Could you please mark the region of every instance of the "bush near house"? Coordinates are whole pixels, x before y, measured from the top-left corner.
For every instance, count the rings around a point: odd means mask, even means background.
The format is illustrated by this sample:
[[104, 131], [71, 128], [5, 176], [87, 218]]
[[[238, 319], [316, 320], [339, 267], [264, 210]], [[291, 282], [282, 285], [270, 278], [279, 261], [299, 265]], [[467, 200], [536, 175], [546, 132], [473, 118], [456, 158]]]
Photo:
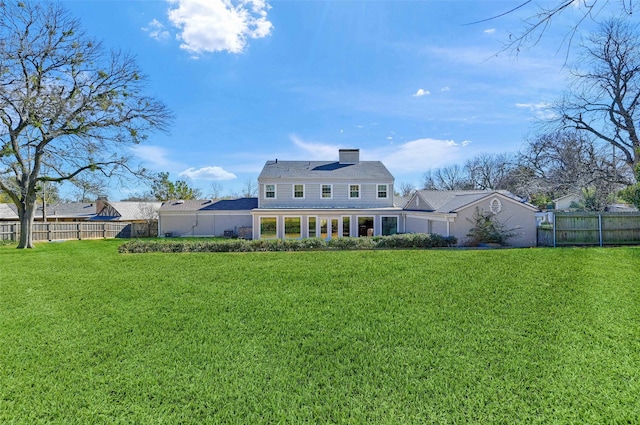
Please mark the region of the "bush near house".
[[475, 247], [484, 244], [496, 244], [502, 246], [508, 245], [507, 241], [518, 234], [513, 229], [509, 229], [506, 224], [500, 221], [493, 212], [476, 208], [473, 216], [469, 221], [473, 223], [473, 227], [469, 231], [467, 235], [468, 239], [464, 242], [466, 246]]
[[378, 236], [370, 238], [364, 237], [354, 238], [346, 237], [331, 239], [327, 241], [319, 238], [291, 239], [225, 240], [177, 240], [173, 239], [167, 240], [133, 240], [120, 245], [119, 253], [179, 252], [253, 252], [276, 251], [301, 251], [319, 249], [346, 249], [350, 250], [365, 249], [427, 248], [450, 247], [457, 245], [457, 239], [453, 237], [447, 237], [431, 234], [397, 234], [389, 236]]

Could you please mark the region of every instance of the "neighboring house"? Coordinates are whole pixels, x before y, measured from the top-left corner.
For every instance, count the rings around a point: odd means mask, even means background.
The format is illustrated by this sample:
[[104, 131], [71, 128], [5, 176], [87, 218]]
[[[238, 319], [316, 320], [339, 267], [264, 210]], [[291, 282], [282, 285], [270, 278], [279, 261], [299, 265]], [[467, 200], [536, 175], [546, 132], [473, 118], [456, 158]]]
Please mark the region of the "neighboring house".
[[99, 198], [96, 202], [96, 212], [91, 218], [92, 221], [117, 221], [138, 222], [142, 223], [157, 220], [159, 210], [163, 202], [111, 202], [103, 198]]
[[192, 236], [238, 236], [251, 239], [252, 218], [251, 211], [258, 207], [258, 198], [242, 198], [230, 200], [181, 200], [164, 202], [159, 210], [159, 235], [171, 237]]
[[0, 203], [0, 221], [18, 221], [18, 216], [16, 210], [15, 204], [5, 203]]
[[418, 190], [405, 207], [405, 231], [412, 233], [432, 233], [444, 236], [456, 236], [460, 245], [464, 244], [467, 235], [474, 224], [473, 219], [476, 209], [494, 213], [497, 220], [518, 235], [508, 241], [509, 245], [520, 247], [536, 246], [536, 221], [535, 214], [538, 210], [535, 206], [524, 202], [514, 195], [506, 191], [442, 191]]
[[[95, 215], [96, 209], [93, 203], [61, 203], [57, 204], [48, 204], [44, 208], [42, 204], [36, 205], [36, 209], [34, 219], [36, 221], [67, 222], [74, 222], [87, 220]], [[10, 203], [0, 204], [0, 220], [18, 221], [17, 209], [14, 204]]]
[[570, 193], [568, 194], [553, 200], [554, 208], [555, 210], [564, 211], [568, 211], [571, 209], [575, 209], [578, 204], [584, 202], [584, 198], [582, 193]]
[[394, 206], [394, 178], [381, 161], [361, 161], [359, 149], [340, 149], [338, 161], [267, 161], [258, 177], [259, 195], [257, 208], [251, 211], [253, 218], [253, 238], [304, 238], [309, 237], [334, 238], [344, 236], [366, 236], [395, 234], [401, 230], [402, 208]]

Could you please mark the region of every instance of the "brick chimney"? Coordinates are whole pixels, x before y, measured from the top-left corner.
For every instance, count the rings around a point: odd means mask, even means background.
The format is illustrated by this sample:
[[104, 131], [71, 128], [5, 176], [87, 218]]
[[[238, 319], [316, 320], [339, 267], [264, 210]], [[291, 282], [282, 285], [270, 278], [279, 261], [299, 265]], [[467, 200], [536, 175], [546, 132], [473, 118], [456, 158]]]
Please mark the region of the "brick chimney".
[[359, 163], [359, 149], [339, 149], [339, 164], [355, 164]]
[[105, 196], [99, 196], [96, 201], [95, 203], [96, 205], [96, 214], [99, 214], [106, 205], [107, 205], [108, 201], [107, 197]]

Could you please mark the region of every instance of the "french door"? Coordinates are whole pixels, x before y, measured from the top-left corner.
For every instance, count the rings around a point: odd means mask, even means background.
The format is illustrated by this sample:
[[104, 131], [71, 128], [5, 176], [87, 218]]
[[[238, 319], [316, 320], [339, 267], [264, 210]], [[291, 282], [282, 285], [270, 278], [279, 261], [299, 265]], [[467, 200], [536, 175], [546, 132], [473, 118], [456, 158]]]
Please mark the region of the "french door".
[[339, 237], [339, 219], [335, 217], [320, 217], [319, 221], [320, 227], [320, 237], [323, 239], [330, 239]]

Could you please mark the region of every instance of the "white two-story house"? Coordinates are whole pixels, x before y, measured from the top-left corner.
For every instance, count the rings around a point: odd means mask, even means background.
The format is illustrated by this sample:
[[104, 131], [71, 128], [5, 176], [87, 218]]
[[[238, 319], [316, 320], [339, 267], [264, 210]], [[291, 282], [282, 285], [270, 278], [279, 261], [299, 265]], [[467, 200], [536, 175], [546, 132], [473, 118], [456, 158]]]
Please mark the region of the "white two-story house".
[[390, 235], [398, 232], [401, 228], [402, 208], [394, 206], [394, 178], [381, 161], [361, 161], [359, 149], [339, 149], [339, 161], [286, 161], [276, 160], [267, 162], [258, 178], [259, 191], [257, 208], [251, 211], [253, 218], [253, 238], [295, 238], [318, 237], [326, 239], [345, 236], [359, 236]]

